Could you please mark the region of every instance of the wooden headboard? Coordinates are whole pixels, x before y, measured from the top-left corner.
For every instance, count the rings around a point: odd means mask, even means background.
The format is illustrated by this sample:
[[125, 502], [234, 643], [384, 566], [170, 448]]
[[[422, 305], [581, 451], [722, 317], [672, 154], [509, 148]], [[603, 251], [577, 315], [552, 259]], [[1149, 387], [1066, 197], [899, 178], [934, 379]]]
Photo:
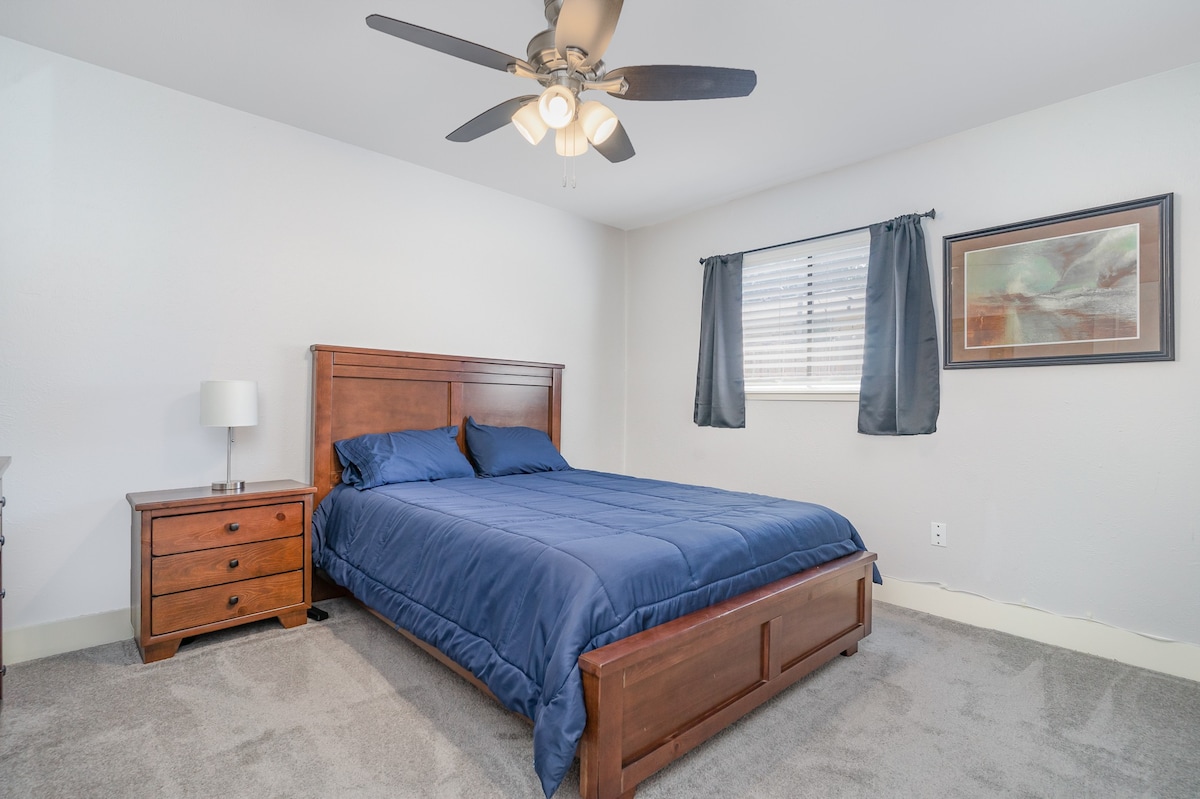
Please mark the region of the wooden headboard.
[[464, 425], [469, 415], [481, 424], [534, 427], [547, 433], [557, 448], [560, 444], [562, 365], [319, 345], [313, 345], [313, 483], [317, 489], [316, 502], [320, 502], [340, 480], [342, 470], [333, 446], [335, 441], [363, 434], [459, 425], [459, 446], [465, 450]]

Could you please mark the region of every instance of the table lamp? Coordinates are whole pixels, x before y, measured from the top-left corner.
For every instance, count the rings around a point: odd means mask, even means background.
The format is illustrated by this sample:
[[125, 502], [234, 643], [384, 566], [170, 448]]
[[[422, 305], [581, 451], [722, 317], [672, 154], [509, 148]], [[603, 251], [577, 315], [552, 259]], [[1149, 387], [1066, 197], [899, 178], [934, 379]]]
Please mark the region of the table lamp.
[[202, 381], [200, 395], [200, 423], [204, 426], [228, 427], [227, 454], [227, 479], [223, 482], [212, 482], [212, 490], [231, 492], [243, 490], [246, 482], [232, 479], [232, 452], [235, 427], [254, 426], [258, 423], [257, 386], [256, 381], [235, 380]]

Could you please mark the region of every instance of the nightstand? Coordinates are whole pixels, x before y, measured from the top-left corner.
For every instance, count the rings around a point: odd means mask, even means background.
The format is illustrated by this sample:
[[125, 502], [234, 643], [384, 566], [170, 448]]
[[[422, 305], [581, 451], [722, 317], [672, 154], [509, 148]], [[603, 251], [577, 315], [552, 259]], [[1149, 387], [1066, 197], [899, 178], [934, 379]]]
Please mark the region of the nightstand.
[[241, 492], [222, 492], [203, 487], [127, 494], [132, 511], [131, 618], [142, 660], [147, 663], [173, 657], [183, 638], [275, 616], [285, 628], [304, 624], [311, 601], [311, 523], [315, 488], [295, 481], [249, 482]]

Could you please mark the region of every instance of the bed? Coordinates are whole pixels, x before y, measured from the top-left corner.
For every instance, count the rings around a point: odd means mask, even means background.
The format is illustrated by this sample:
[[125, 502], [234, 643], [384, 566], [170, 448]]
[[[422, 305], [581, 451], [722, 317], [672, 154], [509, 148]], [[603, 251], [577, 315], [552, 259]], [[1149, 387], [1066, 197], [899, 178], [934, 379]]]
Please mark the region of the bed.
[[[545, 668], [579, 681], [563, 689], [564, 702], [579, 700], [581, 728], [548, 742], [560, 750], [549, 777], [538, 766], [544, 789], [551, 794], [578, 740], [581, 794], [588, 799], [632, 797], [639, 782], [838, 654], [851, 655], [871, 627], [871, 592], [875, 555], [864, 550], [851, 527], [854, 547], [829, 540], [817, 562], [781, 559], [769, 554], [749, 565], [763, 577], [783, 563], [785, 574], [749, 590], [736, 568], [719, 574], [680, 602], [703, 600], [704, 605], [659, 624], [684, 605], [668, 607], [662, 617], [647, 615], [648, 630], [600, 626], [616, 640], [585, 633], [564, 667], [561, 653], [549, 646]], [[313, 346], [314, 483], [325, 514], [359, 493], [341, 484], [342, 466], [333, 443], [365, 434], [457, 426], [464, 451], [467, 419], [500, 428], [525, 427], [543, 431], [556, 448], [561, 438], [562, 369], [561, 365], [322, 346]], [[542, 553], [545, 506], [571, 502], [610, 503], [608, 491], [634, 491], [634, 507], [605, 514], [626, 525], [629, 515], [653, 513], [660, 523], [700, 489], [655, 481], [626, 484], [628, 478], [576, 469], [545, 474], [479, 479], [465, 477], [363, 491], [364, 501], [402, 506], [402, 514], [441, 512], [457, 533], [484, 528], [466, 512], [496, 499], [514, 509], [499, 536], [492, 529], [478, 541], [503, 538], [523, 524], [534, 530], [532, 546]], [[392, 544], [369, 555], [317, 556], [366, 606], [468, 680], [535, 721], [535, 752], [547, 746], [545, 727], [560, 735], [546, 708], [526, 706], [511, 698], [510, 683], [472, 658], [473, 638], [465, 648], [407, 611], [407, 586], [391, 595], [379, 586], [393, 579], [364, 565], [386, 562], [377, 555]], [[473, 583], [490, 580], [478, 557], [473, 565], [454, 564], [445, 580], [469, 596]], [[743, 496], [718, 491], [698, 502], [731, 503], [723, 520], [744, 516]], [[570, 582], [581, 584], [604, 565], [579, 570]], [[379, 526], [377, 510], [346, 512]], [[569, 542], [564, 565], [580, 554]], [[671, 538], [656, 532], [652, 545]], [[676, 519], [668, 518], [664, 529], [674, 529]], [[529, 629], [548, 629], [536, 620]], [[512, 619], [499, 620], [511, 632]], [[611, 589], [593, 588], [598, 597]]]

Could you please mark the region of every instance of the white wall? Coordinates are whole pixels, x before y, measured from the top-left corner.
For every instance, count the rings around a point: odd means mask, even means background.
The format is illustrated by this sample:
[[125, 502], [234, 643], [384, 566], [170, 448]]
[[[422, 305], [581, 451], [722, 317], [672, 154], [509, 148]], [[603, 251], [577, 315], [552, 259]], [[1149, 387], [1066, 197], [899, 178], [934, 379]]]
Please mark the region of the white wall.
[[[575, 465], [619, 470], [623, 419], [624, 234], [518, 199], [0, 37], [0, 453], [14, 457], [6, 478], [4, 571], [6, 632], [128, 608], [130, 512], [126, 492], [206, 484], [225, 475], [224, 430], [198, 426], [198, 385], [205, 379], [236, 378], [260, 381], [260, 425], [240, 432], [235, 451], [235, 478], [309, 480], [309, 344], [325, 343], [565, 363], [563, 450]], [[542, 255], [565, 250], [573, 256], [557, 261]], [[10, 663], [21, 653], [5, 647]]]
[[[821, 501], [846, 512], [860, 528], [888, 578], [931, 583], [1196, 644], [1200, 641], [1200, 492], [1195, 490], [1200, 443], [1194, 408], [1200, 291], [1189, 277], [1188, 255], [1200, 251], [1195, 198], [1200, 195], [1200, 65], [1084, 97], [878, 160], [741, 200], [629, 236], [489, 190], [0, 38], [0, 453], [15, 456], [6, 478], [5, 659], [15, 660], [9, 634], [122, 613], [128, 605], [128, 492], [207, 483], [224, 475], [223, 431], [197, 425], [198, 382], [226, 376], [260, 381], [261, 425], [241, 433], [234, 461], [239, 478], [308, 480], [308, 344], [327, 343], [565, 362], [564, 452], [577, 465], [641, 474]], [[924, 223], [940, 303], [942, 235], [1171, 191], [1176, 192], [1177, 362], [1170, 363], [944, 371], [941, 428], [934, 436], [896, 439], [858, 436], [851, 403], [751, 403], [746, 431], [698, 430], [691, 421], [702, 257], [829, 232], [937, 206], [938, 219]], [[576, 254], [562, 263], [527, 256], [534, 236]], [[930, 520], [949, 522], [950, 548], [938, 551], [927, 544]]]
[[[860, 165], [732, 202], [629, 236], [627, 468], [630, 473], [808, 499], [842, 510], [859, 528], [886, 578], [932, 583], [1069, 616], [1092, 617], [1124, 630], [1200, 644], [1200, 434], [1195, 401], [1200, 388], [1200, 287], [1191, 268], [1200, 256], [1200, 64], [1022, 115]], [[828, 402], [750, 402], [745, 431], [701, 429], [691, 424], [703, 257], [837, 231], [937, 206], [937, 219], [924, 221], [937, 304], [942, 305], [942, 236], [1169, 192], [1175, 192], [1177, 361], [1161, 363], [955, 370], [942, 372], [942, 411], [937, 434], [922, 437], [876, 438], [856, 434], [856, 404]], [[931, 520], [949, 523], [949, 547], [940, 550], [929, 545]], [[921, 101], [940, 104], [935, 85], [914, 84], [909, 88]]]

